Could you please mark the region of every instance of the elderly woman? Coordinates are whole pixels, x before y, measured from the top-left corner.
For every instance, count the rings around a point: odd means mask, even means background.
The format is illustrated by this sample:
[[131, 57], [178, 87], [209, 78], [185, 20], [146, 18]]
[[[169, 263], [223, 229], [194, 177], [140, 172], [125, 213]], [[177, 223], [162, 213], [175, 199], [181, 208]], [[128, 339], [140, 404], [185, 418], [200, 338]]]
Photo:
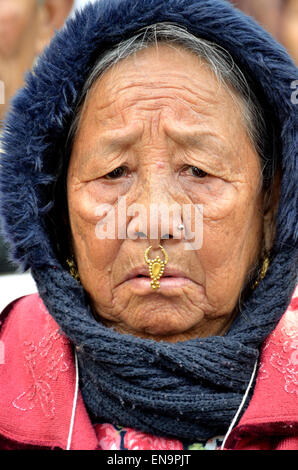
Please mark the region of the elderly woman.
[[2, 313], [3, 363], [0, 367], [0, 433], [3, 448], [118, 449], [298, 449], [297, 391], [297, 317], [295, 313], [296, 253], [296, 230], [295, 164], [297, 137], [297, 109], [291, 86], [298, 72], [285, 50], [249, 18], [224, 1], [166, 0], [162, 1], [110, 0], [88, 5], [58, 33], [27, 80], [26, 87], [18, 94], [6, 123], [1, 174], [3, 220], [13, 259], [32, 272], [40, 294], [18, 299]]

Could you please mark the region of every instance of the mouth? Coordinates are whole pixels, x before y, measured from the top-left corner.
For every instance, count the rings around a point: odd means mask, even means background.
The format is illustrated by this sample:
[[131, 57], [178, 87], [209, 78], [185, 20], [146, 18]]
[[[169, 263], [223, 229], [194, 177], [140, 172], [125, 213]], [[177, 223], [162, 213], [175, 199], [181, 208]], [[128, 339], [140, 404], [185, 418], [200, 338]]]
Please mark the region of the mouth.
[[[175, 269], [171, 267], [166, 266], [165, 271], [163, 275], [159, 280], [160, 286], [155, 292], [167, 289], [180, 288], [192, 282], [190, 278], [185, 274], [187, 273]], [[138, 268], [134, 268], [126, 277], [124, 282], [128, 284], [136, 289], [144, 289], [147, 291], [152, 292], [151, 283], [151, 278], [149, 275], [148, 268], [140, 267]]]

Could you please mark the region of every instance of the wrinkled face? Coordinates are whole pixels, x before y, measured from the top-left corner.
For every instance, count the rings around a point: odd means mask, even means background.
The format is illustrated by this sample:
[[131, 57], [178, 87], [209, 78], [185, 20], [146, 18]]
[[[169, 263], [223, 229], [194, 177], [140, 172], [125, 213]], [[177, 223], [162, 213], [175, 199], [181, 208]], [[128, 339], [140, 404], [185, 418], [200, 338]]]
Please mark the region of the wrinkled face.
[[[103, 75], [89, 94], [73, 147], [69, 166], [67, 183], [69, 214], [75, 255], [82, 284], [88, 293], [98, 319], [122, 332], [158, 340], [177, 341], [202, 336], [223, 334], [233, 319], [242, 287], [259, 254], [262, 232], [262, 195], [260, 191], [260, 161], [247, 135], [240, 106], [224, 86], [220, 85], [208, 66], [188, 52], [159, 45], [157, 49], [149, 48], [123, 61]], [[203, 210], [203, 245], [196, 249], [186, 250], [184, 237], [166, 239], [150, 238], [152, 225], [156, 222], [159, 236], [163, 236], [160, 217], [150, 224], [149, 214], [152, 204], [200, 206]], [[126, 208], [136, 203], [147, 209], [147, 238], [118, 238], [116, 225], [115, 238], [99, 239], [96, 227], [107, 213], [114, 213], [116, 222], [122, 216], [119, 201], [120, 196], [125, 197]], [[164, 247], [168, 255], [168, 262], [158, 290], [152, 291], [149, 277], [129, 277], [135, 267], [143, 267], [150, 276], [143, 252], [152, 244], [149, 258], [163, 257], [159, 244]], [[126, 214], [126, 226], [131, 226], [138, 214]], [[98, 207], [108, 203], [106, 212], [100, 214]], [[174, 226], [170, 226], [169, 234], [173, 235]], [[135, 223], [136, 231], [144, 228]], [[191, 218], [198, 214], [191, 210]], [[173, 273], [176, 277], [163, 277]]]

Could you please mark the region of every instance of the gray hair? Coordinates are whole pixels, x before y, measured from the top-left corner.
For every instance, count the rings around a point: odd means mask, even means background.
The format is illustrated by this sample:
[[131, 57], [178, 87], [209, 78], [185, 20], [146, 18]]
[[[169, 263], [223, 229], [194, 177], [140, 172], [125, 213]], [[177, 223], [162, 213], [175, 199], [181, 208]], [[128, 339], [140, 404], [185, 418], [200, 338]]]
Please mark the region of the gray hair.
[[131, 56], [144, 49], [162, 42], [173, 47], [178, 46], [193, 53], [207, 64], [217, 77], [219, 83], [223, 84], [234, 100], [241, 108], [244, 124], [252, 144], [260, 157], [263, 171], [267, 163], [266, 150], [266, 142], [267, 136], [265, 120], [261, 106], [242, 72], [228, 52], [218, 45], [207, 40], [196, 37], [182, 27], [171, 23], [158, 23], [142, 29], [130, 38], [122, 41], [99, 57], [84, 85], [69, 131], [67, 142], [72, 143], [77, 131], [87, 97], [92, 85], [106, 72], [122, 60]]

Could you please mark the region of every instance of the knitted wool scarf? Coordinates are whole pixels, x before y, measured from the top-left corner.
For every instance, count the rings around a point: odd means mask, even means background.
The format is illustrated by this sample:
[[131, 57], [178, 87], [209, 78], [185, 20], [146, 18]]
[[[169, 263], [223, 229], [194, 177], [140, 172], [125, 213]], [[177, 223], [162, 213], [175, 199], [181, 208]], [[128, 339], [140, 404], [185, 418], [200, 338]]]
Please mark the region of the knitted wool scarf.
[[[289, 304], [296, 281], [297, 207], [295, 170], [297, 149], [297, 112], [291, 99], [291, 82], [298, 78], [296, 68], [284, 49], [253, 21], [231, 7], [228, 2], [218, 0], [101, 0], [91, 5], [69, 21], [65, 28], [56, 35], [50, 46], [39, 60], [33, 74], [28, 75], [26, 87], [17, 96], [6, 122], [0, 170], [1, 211], [6, 236], [11, 245], [13, 259], [32, 271], [41, 297], [49, 311], [76, 349], [79, 362], [80, 386], [84, 401], [94, 420], [130, 427], [152, 434], [177, 438], [192, 442], [225, 433], [240, 404], [264, 339], [275, 327]], [[250, 75], [262, 90], [264, 107], [277, 122], [280, 145], [278, 156], [282, 170], [282, 181], [275, 242], [271, 255], [271, 264], [266, 276], [246, 300], [228, 332], [223, 336], [199, 338], [177, 343], [156, 342], [118, 333], [96, 321], [92, 314], [84, 290], [59, 263], [47, 220], [53, 204], [52, 195], [59, 161], [80, 91], [99, 53], [141, 28], [161, 21], [169, 21], [185, 27], [198, 36], [215, 42], [228, 50], [244, 71]]]
[[[239, 314], [228, 333], [221, 337], [199, 338], [177, 343], [157, 342], [118, 333], [96, 321], [92, 315], [82, 288], [64, 271], [57, 266], [43, 270], [32, 271], [41, 295], [48, 309], [76, 348], [80, 369], [80, 388], [86, 405], [90, 413], [97, 422], [106, 422], [133, 428], [156, 435], [178, 438], [185, 441], [203, 440], [225, 433], [240, 404], [248, 383], [263, 340], [270, 333], [280, 317], [284, 298], [277, 303], [275, 284], [261, 295], [261, 301], [254, 292], [250, 299], [250, 308]], [[285, 273], [284, 266], [292, 267], [281, 254], [274, 260], [275, 278], [281, 288], [291, 296]]]

